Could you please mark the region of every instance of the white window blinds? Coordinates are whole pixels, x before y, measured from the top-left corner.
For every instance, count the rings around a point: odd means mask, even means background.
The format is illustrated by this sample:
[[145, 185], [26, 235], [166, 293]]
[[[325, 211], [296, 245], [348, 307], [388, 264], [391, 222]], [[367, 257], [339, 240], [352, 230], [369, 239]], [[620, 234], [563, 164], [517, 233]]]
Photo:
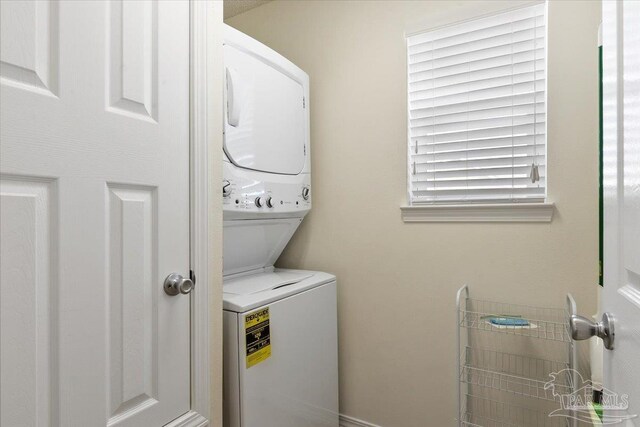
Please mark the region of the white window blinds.
[[544, 201], [546, 180], [546, 49], [545, 4], [532, 6], [423, 33], [408, 37], [409, 193], [411, 203], [504, 202]]

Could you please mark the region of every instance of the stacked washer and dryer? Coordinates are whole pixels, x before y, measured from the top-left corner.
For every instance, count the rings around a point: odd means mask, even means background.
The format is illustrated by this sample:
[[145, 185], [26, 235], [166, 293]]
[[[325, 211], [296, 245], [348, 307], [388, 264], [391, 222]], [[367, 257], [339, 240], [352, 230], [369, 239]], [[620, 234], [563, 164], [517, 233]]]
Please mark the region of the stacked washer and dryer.
[[301, 69], [271, 49], [233, 28], [225, 26], [224, 57], [226, 72], [223, 180], [224, 234], [224, 427], [338, 427], [338, 383], [336, 278], [324, 272], [276, 269], [273, 265], [311, 207], [309, 127], [309, 78]]

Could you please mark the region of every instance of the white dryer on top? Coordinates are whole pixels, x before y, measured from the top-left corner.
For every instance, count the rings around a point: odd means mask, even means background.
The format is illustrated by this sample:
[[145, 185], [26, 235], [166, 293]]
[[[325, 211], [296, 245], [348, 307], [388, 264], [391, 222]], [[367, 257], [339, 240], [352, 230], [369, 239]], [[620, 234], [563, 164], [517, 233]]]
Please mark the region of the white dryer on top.
[[311, 206], [309, 130], [309, 76], [290, 61], [264, 45], [229, 26], [225, 26], [224, 56], [226, 72], [223, 181], [224, 211], [224, 276], [262, 269], [273, 265]]

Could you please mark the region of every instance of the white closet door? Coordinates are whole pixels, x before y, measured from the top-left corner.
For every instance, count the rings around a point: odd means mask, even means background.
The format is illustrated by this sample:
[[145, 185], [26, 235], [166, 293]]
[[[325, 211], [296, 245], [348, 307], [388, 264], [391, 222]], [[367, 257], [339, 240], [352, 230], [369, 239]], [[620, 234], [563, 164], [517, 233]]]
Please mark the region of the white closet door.
[[1, 265], [0, 322], [0, 425], [5, 426], [161, 426], [190, 409], [189, 300], [185, 295], [170, 297], [163, 290], [163, 280], [172, 272], [189, 275], [189, 3], [185, 1], [36, 1], [0, 1], [1, 27]]
[[[640, 371], [637, 366], [640, 359], [640, 128], [638, 118], [640, 111], [640, 2], [629, 1], [625, 2], [603, 2], [603, 66], [604, 194], [604, 284], [602, 310], [611, 313], [615, 321], [615, 335], [614, 350], [605, 350], [604, 366], [605, 397], [610, 400], [604, 406], [605, 423], [619, 422], [622, 427], [640, 426]], [[607, 404], [623, 403], [620, 408], [607, 408]], [[628, 407], [624, 410], [623, 395], [627, 395]]]

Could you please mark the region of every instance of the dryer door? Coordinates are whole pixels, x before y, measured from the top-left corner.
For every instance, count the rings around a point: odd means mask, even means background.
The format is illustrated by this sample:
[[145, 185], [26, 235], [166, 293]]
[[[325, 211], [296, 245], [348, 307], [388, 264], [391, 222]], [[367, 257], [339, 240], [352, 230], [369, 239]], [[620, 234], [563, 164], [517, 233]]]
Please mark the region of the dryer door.
[[233, 46], [225, 45], [224, 50], [226, 70], [226, 88], [225, 151], [230, 161], [239, 167], [266, 172], [282, 174], [297, 174], [301, 172], [305, 163], [307, 127], [303, 85], [276, 67], [265, 58], [240, 50]]

